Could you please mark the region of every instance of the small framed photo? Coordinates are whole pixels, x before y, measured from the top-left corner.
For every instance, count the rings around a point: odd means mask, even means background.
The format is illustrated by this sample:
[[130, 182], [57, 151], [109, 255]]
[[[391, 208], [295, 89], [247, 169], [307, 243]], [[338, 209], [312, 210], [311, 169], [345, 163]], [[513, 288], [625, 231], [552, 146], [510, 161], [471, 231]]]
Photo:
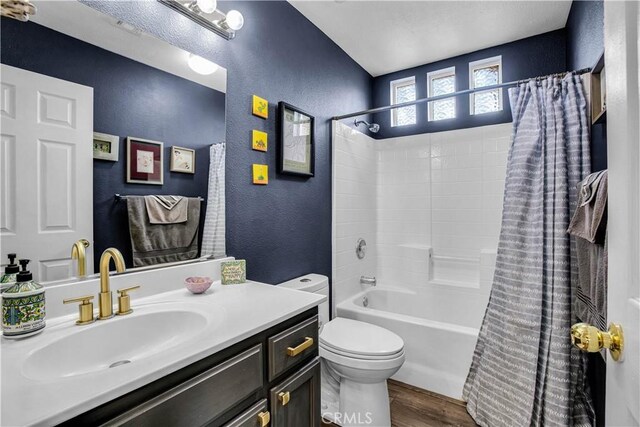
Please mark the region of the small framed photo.
[[195, 150], [187, 148], [175, 146], [171, 146], [171, 152], [170, 171], [173, 172], [186, 173], [195, 174]]
[[131, 183], [163, 185], [163, 143], [161, 142], [131, 137], [127, 137], [127, 183]]
[[257, 130], [252, 130], [252, 149], [258, 151], [266, 152], [268, 147], [268, 134], [265, 132]]
[[279, 137], [278, 146], [279, 151], [278, 156], [278, 172], [280, 173], [310, 177], [314, 177], [315, 159], [314, 125], [315, 121], [313, 116], [291, 105], [284, 102], [279, 102], [278, 109], [279, 113], [278, 122]]
[[93, 134], [93, 158], [99, 160], [104, 160], [117, 162], [119, 157], [119, 136], [95, 132]]
[[268, 102], [267, 100], [256, 95], [252, 95], [252, 114], [256, 116], [264, 119], [268, 119]]

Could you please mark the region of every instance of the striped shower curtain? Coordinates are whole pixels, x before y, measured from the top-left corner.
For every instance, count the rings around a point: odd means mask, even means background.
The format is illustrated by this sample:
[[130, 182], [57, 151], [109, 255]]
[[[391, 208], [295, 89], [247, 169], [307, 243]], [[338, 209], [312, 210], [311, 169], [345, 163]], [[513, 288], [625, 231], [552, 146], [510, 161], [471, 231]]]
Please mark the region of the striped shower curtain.
[[208, 189], [206, 212], [203, 233], [201, 256], [211, 256], [218, 258], [226, 256], [225, 229], [225, 163], [226, 143], [219, 143], [210, 146], [210, 159]]
[[580, 77], [569, 73], [563, 78], [551, 77], [529, 81], [509, 90], [513, 119], [512, 144], [509, 152], [502, 220], [496, 266], [490, 298], [463, 393], [468, 411], [480, 426], [574, 426], [591, 425], [593, 413], [585, 379], [585, 356], [571, 346], [569, 331], [574, 318], [572, 311], [573, 287], [577, 280], [577, 261], [575, 255], [575, 243], [566, 232], [577, 202], [576, 185], [590, 172], [589, 127], [586, 100]]

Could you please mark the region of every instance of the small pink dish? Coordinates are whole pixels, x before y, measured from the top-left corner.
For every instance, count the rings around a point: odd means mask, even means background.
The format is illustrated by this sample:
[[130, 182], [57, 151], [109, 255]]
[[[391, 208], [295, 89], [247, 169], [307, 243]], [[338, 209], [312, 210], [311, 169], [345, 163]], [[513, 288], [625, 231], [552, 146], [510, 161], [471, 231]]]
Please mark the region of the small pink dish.
[[191, 292], [195, 294], [199, 294], [203, 293], [209, 289], [213, 282], [213, 280], [209, 277], [187, 277], [184, 282], [187, 289]]

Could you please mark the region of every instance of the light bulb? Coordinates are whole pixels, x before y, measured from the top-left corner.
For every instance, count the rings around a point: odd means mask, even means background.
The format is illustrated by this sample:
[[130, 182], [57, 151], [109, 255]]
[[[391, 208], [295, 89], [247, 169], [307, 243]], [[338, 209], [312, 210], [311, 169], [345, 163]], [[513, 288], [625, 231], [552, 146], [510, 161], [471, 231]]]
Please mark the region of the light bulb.
[[213, 73], [219, 68], [218, 65], [206, 59], [196, 55], [189, 53], [188, 64], [191, 69], [197, 73], [204, 75], [208, 75]]
[[215, 0], [197, 0], [196, 4], [197, 4], [198, 8], [203, 12], [209, 14], [213, 13], [216, 9], [217, 5], [217, 1]]
[[235, 10], [230, 10], [226, 15], [225, 22], [231, 30], [236, 31], [240, 30], [243, 27], [244, 21], [243, 15], [239, 11]]

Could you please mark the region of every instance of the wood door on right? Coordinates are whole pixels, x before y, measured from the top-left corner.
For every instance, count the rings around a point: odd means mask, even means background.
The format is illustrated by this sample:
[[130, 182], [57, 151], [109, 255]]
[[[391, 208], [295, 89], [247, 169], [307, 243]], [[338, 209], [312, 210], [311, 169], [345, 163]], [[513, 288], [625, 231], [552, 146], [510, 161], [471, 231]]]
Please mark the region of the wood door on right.
[[313, 361], [302, 368], [270, 391], [271, 422], [272, 427], [320, 427], [320, 360], [317, 356]]

